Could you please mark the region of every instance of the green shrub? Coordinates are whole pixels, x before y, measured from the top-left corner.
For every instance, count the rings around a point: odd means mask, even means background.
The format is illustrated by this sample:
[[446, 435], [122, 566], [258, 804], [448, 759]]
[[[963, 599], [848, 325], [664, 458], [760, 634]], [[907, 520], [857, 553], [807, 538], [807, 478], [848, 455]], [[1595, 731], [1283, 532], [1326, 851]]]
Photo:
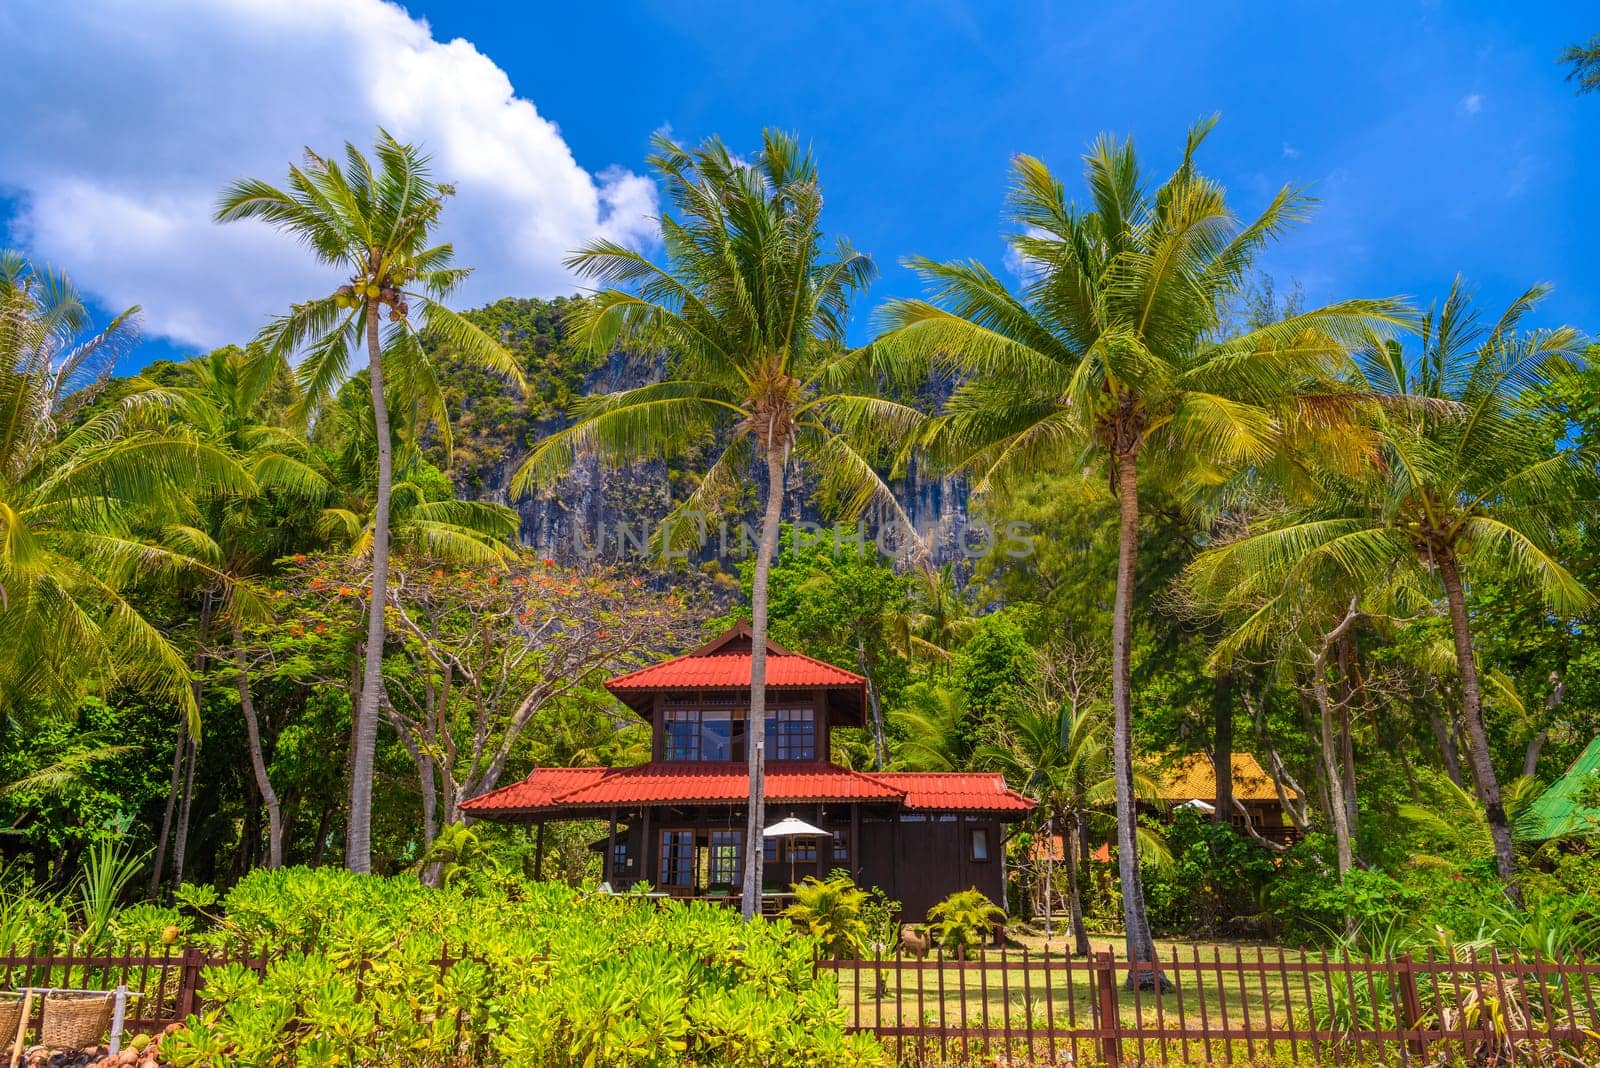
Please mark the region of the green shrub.
[[518, 901], [493, 888], [428, 890], [413, 877], [373, 878], [327, 869], [252, 873], [221, 901], [218, 926], [201, 937], [218, 949], [261, 948], [280, 955], [261, 976], [235, 965], [206, 973], [207, 1009], [162, 1046], [179, 1068], [219, 1065], [573, 1066], [604, 1065], [850, 1065], [882, 1063], [882, 1048], [867, 1036], [846, 1036], [835, 979], [812, 968], [818, 942], [787, 923], [743, 922], [735, 912], [702, 903], [664, 903], [534, 883]]
[[927, 918], [940, 945], [953, 952], [959, 959], [965, 959], [968, 951], [982, 946], [996, 925], [1005, 922], [1006, 914], [975, 887], [962, 891], [957, 891], [928, 910]]
[[869, 895], [857, 886], [847, 873], [837, 870], [824, 881], [810, 875], [794, 887], [796, 901], [784, 910], [783, 915], [800, 926], [816, 939], [826, 954], [835, 959], [853, 959], [861, 956], [869, 933], [864, 914]]
[[1173, 863], [1165, 868], [1152, 865], [1146, 867], [1144, 886], [1151, 924], [1157, 935], [1190, 935], [1203, 932], [1262, 933], [1267, 925], [1263, 916], [1263, 895], [1278, 873], [1277, 855], [1225, 824], [1220, 824], [1192, 808], [1176, 809], [1165, 832]]

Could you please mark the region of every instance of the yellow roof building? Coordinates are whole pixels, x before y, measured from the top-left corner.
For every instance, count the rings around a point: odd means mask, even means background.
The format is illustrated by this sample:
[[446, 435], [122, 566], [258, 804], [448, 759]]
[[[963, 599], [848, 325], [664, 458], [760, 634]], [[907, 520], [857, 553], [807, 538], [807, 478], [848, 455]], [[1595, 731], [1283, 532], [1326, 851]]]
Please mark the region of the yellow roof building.
[[[1191, 753], [1160, 771], [1160, 796], [1164, 802], [1174, 805], [1196, 800], [1210, 802], [1216, 797], [1216, 779], [1212, 759], [1206, 753]], [[1261, 766], [1252, 753], [1235, 751], [1231, 756], [1234, 797], [1240, 801], [1279, 802], [1279, 795], [1274, 780]], [[1292, 800], [1298, 800], [1300, 794], [1285, 783], [1284, 794]]]

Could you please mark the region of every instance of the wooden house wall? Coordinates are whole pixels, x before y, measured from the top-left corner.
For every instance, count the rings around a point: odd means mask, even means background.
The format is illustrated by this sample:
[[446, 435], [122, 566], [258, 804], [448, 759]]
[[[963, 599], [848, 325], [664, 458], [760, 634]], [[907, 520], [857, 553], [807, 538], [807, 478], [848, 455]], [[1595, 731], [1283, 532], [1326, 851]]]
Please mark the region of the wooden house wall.
[[[795, 868], [796, 881], [808, 875], [824, 876], [836, 868], [848, 868], [859, 885], [880, 887], [889, 898], [900, 901], [905, 922], [923, 922], [928, 909], [954, 892], [975, 887], [996, 903], [1004, 902], [1003, 825], [990, 816], [928, 814], [927, 818], [904, 821], [897, 815], [862, 813], [853, 825], [847, 806], [831, 805], [816, 813], [816, 806], [792, 806], [801, 818], [829, 829], [857, 829], [850, 836], [850, 857], [833, 856], [830, 840], [818, 841], [818, 859]], [[707, 808], [695, 812], [654, 808], [628, 814], [626, 829], [618, 829], [617, 841], [627, 843], [627, 856], [633, 864], [614, 873], [613, 883], [619, 890], [642, 880], [658, 885], [660, 832], [665, 829], [694, 829], [701, 835], [714, 829], [743, 828], [743, 812]], [[782, 861], [764, 866], [764, 889], [787, 890], [790, 883], [790, 864]], [[972, 831], [981, 830], [987, 837], [989, 860], [972, 860]]]
[[[923, 922], [930, 907], [956, 891], [975, 887], [997, 904], [1004, 901], [1001, 825], [991, 817], [958, 816], [952, 819], [931, 813], [926, 820], [906, 822], [898, 817], [862, 820], [861, 884], [880, 886], [889, 897], [902, 903], [902, 917], [908, 922]], [[980, 829], [987, 834], [989, 861], [971, 860], [971, 831]]]

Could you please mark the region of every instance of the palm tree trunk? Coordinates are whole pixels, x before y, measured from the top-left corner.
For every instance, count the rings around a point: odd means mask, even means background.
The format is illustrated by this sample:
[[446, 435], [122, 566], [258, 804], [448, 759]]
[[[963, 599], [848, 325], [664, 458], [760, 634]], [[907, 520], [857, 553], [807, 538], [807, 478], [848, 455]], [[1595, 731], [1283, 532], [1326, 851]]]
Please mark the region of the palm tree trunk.
[[1137, 813], [1132, 774], [1131, 635], [1139, 514], [1136, 450], [1126, 448], [1115, 451], [1119, 505], [1119, 540], [1113, 630], [1112, 697], [1115, 717], [1113, 745], [1119, 874], [1122, 894], [1127, 958], [1130, 962], [1129, 985], [1154, 986], [1164, 981], [1159, 972], [1143, 894], [1137, 846]]
[[366, 873], [371, 871], [371, 807], [385, 631], [385, 614], [389, 557], [389, 524], [392, 471], [390, 431], [379, 342], [379, 305], [375, 299], [367, 298], [367, 336], [370, 384], [378, 457], [378, 473], [372, 554], [372, 573], [362, 690], [355, 717], [351, 766], [350, 809], [346, 838], [346, 867], [353, 872]]
[[[1074, 951], [1080, 955], [1087, 955], [1087, 933], [1083, 913], [1080, 874], [1081, 858], [1077, 855], [1078, 841], [1072, 825], [1074, 821], [1069, 819], [1061, 822], [1061, 837], [1063, 844], [1063, 861], [1066, 867], [1067, 881], [1067, 903], [1069, 928], [1074, 942]], [[1053, 841], [1049, 843], [1050, 854], [1053, 858], [1054, 846]]]
[[765, 791], [764, 787], [766, 679], [768, 617], [768, 587], [771, 565], [777, 546], [785, 480], [786, 458], [782, 444], [768, 443], [766, 450], [768, 476], [761, 537], [752, 584], [752, 625], [751, 693], [746, 731], [747, 763], [749, 779], [749, 798], [741, 906], [745, 919], [753, 918], [760, 912], [764, 859]]
[[1054, 817], [1049, 817], [1046, 822], [1044, 830], [1045, 860], [1042, 901], [1045, 926], [1045, 936], [1047, 940], [1053, 935], [1054, 853]]
[[1069, 897], [1069, 917], [1074, 944], [1074, 952], [1080, 956], [1087, 957], [1090, 952], [1090, 947], [1082, 900], [1082, 883], [1085, 876], [1088, 850], [1087, 825], [1086, 815], [1081, 798], [1077, 801], [1073, 821], [1074, 825], [1063, 837], [1073, 839], [1073, 845], [1063, 853], [1071, 862], [1068, 887]]
[[233, 647], [236, 670], [236, 683], [247, 732], [249, 756], [256, 785], [267, 813], [268, 825], [268, 849], [267, 868], [275, 870], [283, 865], [284, 828], [282, 810], [278, 796], [270, 781], [264, 755], [258, 718], [250, 688], [242, 625], [235, 614], [232, 624]]
[[1520, 905], [1521, 896], [1517, 878], [1516, 859], [1509, 825], [1502, 802], [1499, 785], [1491, 762], [1486, 729], [1482, 715], [1481, 690], [1472, 647], [1469, 623], [1458, 566], [1450, 547], [1436, 549], [1435, 557], [1445, 589], [1461, 683], [1463, 716], [1468, 734], [1468, 757], [1481, 801], [1484, 805], [1494, 845], [1497, 866], [1508, 897]]

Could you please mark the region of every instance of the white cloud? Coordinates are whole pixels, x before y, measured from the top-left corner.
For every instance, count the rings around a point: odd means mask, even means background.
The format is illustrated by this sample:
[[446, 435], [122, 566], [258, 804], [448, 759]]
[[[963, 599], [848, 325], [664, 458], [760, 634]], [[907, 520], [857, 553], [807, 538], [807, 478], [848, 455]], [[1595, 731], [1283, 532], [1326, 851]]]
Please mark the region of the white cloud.
[[1460, 112], [1466, 115], [1476, 115], [1481, 112], [1483, 104], [1483, 96], [1476, 91], [1462, 98], [1458, 105]]
[[613, 166], [593, 175], [578, 165], [557, 126], [516, 94], [506, 74], [468, 41], [437, 42], [426, 24], [379, 0], [110, 0], [81, 4], [26, 0], [0, 7], [0, 62], [13, 88], [7, 132], [0, 140], [0, 188], [19, 204], [10, 241], [70, 270], [83, 288], [113, 307], [143, 304], [149, 332], [204, 347], [248, 338], [272, 312], [327, 288], [331, 278], [291, 240], [255, 223], [217, 226], [209, 221], [216, 196], [229, 179], [248, 175], [279, 183], [306, 145], [333, 154], [347, 139], [368, 148], [379, 125], [429, 151], [436, 176], [458, 186], [443, 218], [442, 235], [455, 243], [458, 263], [477, 268], [458, 300], [465, 305], [509, 294], [552, 295], [573, 290], [575, 282], [560, 260], [575, 246], [600, 235], [639, 245], [652, 235], [657, 191], [651, 180]]
[[1301, 151], [1293, 146], [1289, 142], [1284, 142], [1282, 148], [1282, 156], [1286, 159], [1298, 159], [1302, 155]]

